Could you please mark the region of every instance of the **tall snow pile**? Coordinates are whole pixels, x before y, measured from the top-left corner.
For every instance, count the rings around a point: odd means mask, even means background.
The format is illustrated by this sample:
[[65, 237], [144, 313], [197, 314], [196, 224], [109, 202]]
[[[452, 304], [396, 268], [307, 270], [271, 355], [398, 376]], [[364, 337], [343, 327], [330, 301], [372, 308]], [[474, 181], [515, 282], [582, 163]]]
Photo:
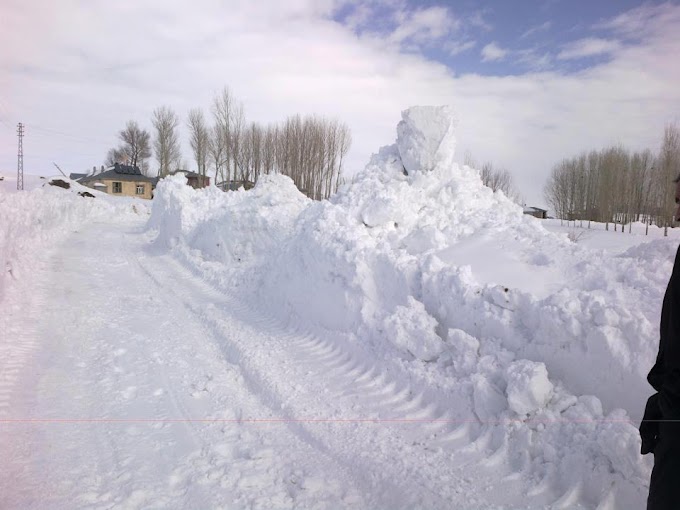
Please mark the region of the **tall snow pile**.
[[212, 190], [195, 191], [167, 180], [158, 187], [150, 225], [159, 230], [159, 244], [173, 248], [194, 269], [239, 289], [239, 298], [262, 304], [286, 321], [291, 313], [310, 328], [348, 333], [373, 353], [417, 380], [431, 381], [450, 392], [451, 415], [461, 420], [475, 417], [483, 423], [512, 423], [502, 431], [511, 458], [538, 477], [551, 476], [566, 486], [577, 481], [595, 502], [613, 482], [625, 494], [637, 494], [649, 476], [649, 461], [639, 456], [639, 437], [633, 422], [639, 419], [649, 389], [644, 378], [656, 355], [658, 315], [675, 248], [671, 242], [658, 240], [632, 249], [616, 257], [583, 247], [544, 229], [539, 221], [522, 214], [522, 208], [482, 184], [477, 170], [454, 163], [456, 118], [449, 107], [414, 107], [402, 113], [396, 144], [381, 148], [351, 184], [326, 202], [310, 202], [283, 176], [261, 178], [254, 191], [219, 194]]
[[184, 176], [172, 176], [162, 180], [156, 190], [149, 227], [160, 232], [156, 242], [163, 247], [177, 246], [178, 250], [189, 248], [200, 254], [201, 261], [219, 263], [242, 274], [244, 268], [258, 266], [268, 260], [284, 241], [290, 238], [296, 216], [312, 202], [299, 192], [290, 177], [279, 175], [262, 175], [253, 189], [247, 192], [243, 188], [227, 194], [212, 186], [197, 192], [187, 185]]

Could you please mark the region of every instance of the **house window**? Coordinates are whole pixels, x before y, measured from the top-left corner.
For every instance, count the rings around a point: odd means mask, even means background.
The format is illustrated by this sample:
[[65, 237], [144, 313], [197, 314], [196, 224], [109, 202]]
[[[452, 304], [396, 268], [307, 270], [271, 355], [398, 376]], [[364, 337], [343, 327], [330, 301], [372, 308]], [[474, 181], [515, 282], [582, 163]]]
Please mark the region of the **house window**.
[[143, 195], [145, 191], [145, 186], [142, 184], [137, 184], [136, 187], [136, 194], [139, 195]]
[[112, 185], [112, 193], [122, 193], [122, 182], [113, 182]]

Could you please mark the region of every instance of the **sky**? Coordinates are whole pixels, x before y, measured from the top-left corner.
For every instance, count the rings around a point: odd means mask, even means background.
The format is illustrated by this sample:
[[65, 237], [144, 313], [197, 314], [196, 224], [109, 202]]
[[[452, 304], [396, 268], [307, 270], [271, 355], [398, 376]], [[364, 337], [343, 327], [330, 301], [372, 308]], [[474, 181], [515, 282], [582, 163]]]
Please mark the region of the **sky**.
[[226, 86], [243, 105], [248, 122], [276, 123], [293, 114], [316, 114], [338, 119], [350, 126], [353, 142], [344, 172], [349, 177], [364, 167], [372, 153], [394, 141], [401, 111], [413, 105], [451, 104], [459, 115], [457, 160], [488, 161], [511, 172], [516, 187], [528, 205], [544, 206], [543, 187], [555, 163], [584, 151], [619, 143], [632, 150], [658, 149], [665, 124], [680, 121], [680, 2], [529, 0], [509, 1], [314, 0], [197, 0], [191, 1], [3, 0], [0, 6], [0, 175], [17, 173], [17, 122], [25, 124], [24, 173], [55, 174], [54, 162], [67, 172], [82, 172], [102, 164], [109, 148], [117, 145], [117, 132], [131, 119], [150, 130], [152, 110], [165, 104], [182, 116], [183, 159], [194, 165], [187, 139], [186, 113], [197, 106], [209, 113], [213, 96]]

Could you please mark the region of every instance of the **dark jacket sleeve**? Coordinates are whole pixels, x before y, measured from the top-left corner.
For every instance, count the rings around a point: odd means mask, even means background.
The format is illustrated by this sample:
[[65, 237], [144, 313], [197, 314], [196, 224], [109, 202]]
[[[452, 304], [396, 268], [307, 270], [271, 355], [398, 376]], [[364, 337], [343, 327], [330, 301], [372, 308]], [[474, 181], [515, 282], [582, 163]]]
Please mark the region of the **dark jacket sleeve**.
[[643, 419], [639, 428], [641, 439], [641, 454], [643, 455], [654, 452], [659, 436], [659, 421], [661, 418], [661, 414], [658, 402], [659, 393], [655, 393], [648, 400], [646, 405]]
[[662, 364], [663, 376], [659, 390], [659, 405], [663, 419], [668, 420], [680, 420], [680, 259], [680, 249], [679, 249], [664, 300], [661, 319], [659, 360]]
[[641, 454], [653, 452], [659, 438], [659, 425], [662, 420], [680, 420], [680, 247], [677, 252], [673, 269], [664, 297], [661, 315], [659, 349], [656, 361], [648, 376], [648, 380], [657, 392], [648, 399], [643, 419], [639, 429], [642, 441]]

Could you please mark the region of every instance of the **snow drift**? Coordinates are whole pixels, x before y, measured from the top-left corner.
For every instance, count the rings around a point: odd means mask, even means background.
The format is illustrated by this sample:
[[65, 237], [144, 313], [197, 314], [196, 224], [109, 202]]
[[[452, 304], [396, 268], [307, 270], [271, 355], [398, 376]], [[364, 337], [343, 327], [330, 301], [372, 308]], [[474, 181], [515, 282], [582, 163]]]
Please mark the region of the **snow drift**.
[[402, 113], [396, 144], [381, 148], [355, 180], [328, 201], [312, 202], [301, 195], [286, 176], [263, 176], [252, 191], [221, 194], [213, 189], [194, 191], [168, 178], [158, 186], [150, 226], [158, 230], [158, 244], [172, 249], [193, 268], [227, 288], [239, 287], [239, 297], [266, 306], [285, 321], [292, 315], [309, 328], [347, 333], [385, 363], [415, 379], [433, 381], [438, 388], [455, 388], [452, 414], [460, 418], [473, 416], [483, 423], [512, 423], [502, 434], [510, 456], [535, 476], [552, 477], [561, 484], [578, 483], [594, 502], [615, 482], [619, 492], [636, 500], [649, 475], [649, 461], [639, 456], [639, 437], [634, 422], [639, 418], [649, 389], [644, 378], [656, 355], [656, 333], [661, 299], [672, 264], [673, 242], [661, 240], [635, 247], [613, 258], [601, 250], [589, 250], [549, 231], [501, 193], [483, 186], [477, 170], [454, 163], [456, 121], [450, 107], [414, 107]]
[[[35, 340], [35, 330], [41, 317], [32, 314], [41, 314], [43, 306], [39, 303], [41, 275], [50, 272], [45, 270], [52, 254], [59, 244], [81, 227], [96, 221], [125, 221], [131, 219], [139, 221], [140, 215], [146, 217], [149, 212], [147, 205], [139, 200], [108, 196], [86, 188], [70, 180], [59, 177], [62, 182], [69, 185], [67, 189], [46, 184], [42, 188], [8, 193], [0, 190], [0, 310], [0, 373], [3, 379], [3, 396], [5, 400], [0, 407], [0, 416], [15, 418], [16, 409], [8, 405], [8, 398], [14, 395], [20, 384], [17, 379], [19, 370], [41, 346]], [[90, 197], [77, 195], [89, 191]], [[69, 306], [66, 299], [63, 306]]]
[[[29, 191], [6, 193], [0, 191], [0, 269], [0, 302], [11, 281], [29, 277], [38, 262], [45, 259], [47, 250], [54, 246], [74, 230], [87, 223], [112, 217], [137, 217], [141, 214], [148, 214], [148, 204], [139, 200], [120, 197], [110, 197], [105, 194], [85, 187], [69, 179], [60, 176], [46, 179], [43, 186]], [[48, 184], [53, 180], [59, 180], [69, 185], [68, 189]], [[89, 192], [94, 198], [77, 194]]]

